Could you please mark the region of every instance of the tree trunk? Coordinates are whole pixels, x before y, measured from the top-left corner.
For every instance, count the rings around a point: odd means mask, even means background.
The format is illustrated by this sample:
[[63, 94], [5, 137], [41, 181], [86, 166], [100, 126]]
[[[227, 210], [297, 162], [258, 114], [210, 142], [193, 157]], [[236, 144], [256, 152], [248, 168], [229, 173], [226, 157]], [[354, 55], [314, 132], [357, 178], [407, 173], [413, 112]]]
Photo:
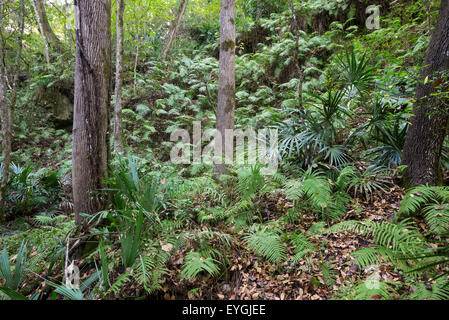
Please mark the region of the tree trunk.
[[173, 40], [175, 39], [180, 25], [188, 4], [188, 0], [181, 0], [176, 16], [176, 17], [170, 29], [170, 30], [167, 41], [164, 47], [162, 54], [162, 59], [165, 59], [171, 47]]
[[35, 12], [36, 17], [39, 27], [40, 32], [43, 38], [46, 50], [46, 56], [47, 62], [50, 62], [50, 49], [52, 49], [59, 53], [63, 53], [63, 48], [62, 44], [53, 31], [49, 23], [46, 15], [45, 6], [43, 0], [32, 0], [32, 2]]
[[133, 94], [136, 95], [137, 79], [137, 69], [139, 58], [140, 40], [139, 29], [137, 25], [137, 40], [134, 42], [137, 42], [136, 47], [134, 64], [133, 73], [134, 82], [133, 83]]
[[76, 40], [75, 92], [74, 107], [72, 173], [73, 194], [76, 223], [82, 223], [83, 219], [80, 214], [84, 213], [91, 214], [99, 211], [104, 208], [105, 200], [104, 194], [99, 190], [103, 188], [103, 180], [107, 175], [108, 153], [107, 135], [108, 125], [108, 111], [110, 106], [111, 48], [111, 0], [75, 0]]
[[[225, 133], [227, 129], [234, 129], [235, 91], [235, 41], [236, 37], [235, 20], [235, 0], [222, 0], [220, 14], [220, 45], [219, 68], [219, 80], [218, 105], [216, 122], [217, 130], [221, 135], [221, 151], [222, 155], [226, 155], [229, 161], [232, 156], [232, 150], [226, 150], [226, 141], [229, 147], [233, 146], [233, 141], [227, 141]], [[218, 175], [227, 173], [225, 163], [222, 164], [216, 164], [215, 168]]]
[[0, 6], [0, 26], [1, 30], [0, 49], [0, 115], [2, 134], [2, 152], [3, 162], [0, 189], [0, 224], [5, 223], [4, 209], [6, 186], [8, 180], [11, 151], [11, 147], [10, 136], [11, 128], [8, 102], [7, 97], [6, 70], [3, 64], [5, 52], [5, 49], [3, 43], [3, 24], [4, 20], [3, 13], [3, 3]]
[[122, 154], [124, 150], [123, 146], [122, 117], [122, 98], [121, 94], [122, 84], [123, 60], [123, 19], [125, 4], [125, 0], [117, 0], [117, 38], [116, 61], [115, 98], [114, 121], [114, 145], [116, 151]]
[[5, 223], [5, 214], [4, 209], [5, 205], [6, 189], [9, 176], [9, 169], [11, 161], [11, 154], [13, 134], [14, 108], [15, 109], [18, 88], [17, 85], [19, 73], [19, 65], [21, 57], [24, 26], [24, 14], [25, 16], [24, 0], [21, 0], [20, 5], [19, 32], [17, 40], [17, 50], [13, 68], [12, 69], [12, 85], [11, 95], [8, 103], [7, 95], [6, 72], [6, 67], [3, 63], [5, 60], [5, 49], [3, 43], [3, 3], [0, 7], [0, 25], [1, 29], [0, 46], [0, 118], [2, 130], [2, 145], [3, 169], [0, 181], [0, 224]]
[[299, 81], [298, 86], [298, 105], [300, 112], [302, 112], [303, 106], [303, 73], [300, 61], [299, 60], [299, 37], [300, 39], [299, 30], [299, 26], [294, 5], [293, 0], [290, 0], [290, 6], [292, 15], [295, 34], [296, 39], [294, 51], [294, 61], [297, 72], [298, 80]]
[[449, 109], [446, 101], [436, 95], [440, 90], [441, 85], [445, 86], [447, 91], [447, 71], [449, 68], [449, 1], [442, 1], [438, 20], [430, 42], [425, 61], [425, 67], [421, 73], [422, 79], [427, 78], [423, 83], [419, 83], [417, 87], [415, 108], [414, 113], [407, 136], [404, 148], [403, 162], [408, 166], [405, 173], [406, 186], [414, 186], [428, 183], [432, 185], [437, 185], [440, 180], [440, 161], [443, 143], [447, 133], [449, 114]]

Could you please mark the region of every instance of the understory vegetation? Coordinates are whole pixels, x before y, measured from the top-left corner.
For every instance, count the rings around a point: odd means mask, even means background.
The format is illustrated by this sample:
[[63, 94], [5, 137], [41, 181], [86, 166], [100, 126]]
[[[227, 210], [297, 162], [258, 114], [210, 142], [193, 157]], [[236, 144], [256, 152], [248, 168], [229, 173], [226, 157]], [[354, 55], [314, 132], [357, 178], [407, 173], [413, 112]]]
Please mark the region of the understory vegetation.
[[[232, 165], [225, 174], [217, 176], [211, 163], [173, 164], [169, 155], [176, 142], [170, 141], [170, 135], [181, 128], [193, 133], [194, 121], [201, 121], [201, 133], [216, 127], [219, 89], [220, 7], [217, 1], [191, 0], [167, 59], [161, 57], [178, 1], [127, 1], [124, 16], [124, 47], [122, 103], [124, 153], [115, 151], [111, 140], [107, 177], [101, 192], [108, 201], [103, 211], [81, 214], [85, 225], [75, 223], [72, 177], [72, 116], [62, 111], [73, 98], [71, 89], [75, 67], [75, 32], [72, 6], [45, 3], [49, 22], [64, 46], [64, 53], [52, 52], [52, 63], [46, 61], [44, 43], [36, 25], [31, 1], [26, 0], [23, 63], [19, 75], [17, 105], [13, 118], [12, 160], [4, 200], [5, 223], [0, 226], [0, 299], [46, 300], [125, 299], [209, 299], [394, 300], [449, 299], [449, 189], [446, 178], [449, 167], [449, 146], [446, 139], [441, 153], [441, 185], [408, 186], [403, 183], [404, 170], [403, 151], [412, 115], [417, 85], [425, 80], [420, 77], [440, 1], [393, 1], [381, 8], [380, 29], [368, 30], [365, 25], [366, 13], [352, 1], [292, 1], [298, 27], [296, 33], [289, 1], [236, 1], [235, 129], [278, 129], [278, 169], [274, 175], [264, 175], [261, 164]], [[5, 4], [11, 9], [1, 38], [7, 49], [5, 59], [14, 59], [18, 1]], [[80, 286], [70, 286], [67, 281], [74, 268], [79, 270]], [[301, 75], [297, 74], [296, 61], [300, 61]], [[114, 12], [112, 34], [116, 35]], [[72, 254], [79, 256], [74, 265]]]

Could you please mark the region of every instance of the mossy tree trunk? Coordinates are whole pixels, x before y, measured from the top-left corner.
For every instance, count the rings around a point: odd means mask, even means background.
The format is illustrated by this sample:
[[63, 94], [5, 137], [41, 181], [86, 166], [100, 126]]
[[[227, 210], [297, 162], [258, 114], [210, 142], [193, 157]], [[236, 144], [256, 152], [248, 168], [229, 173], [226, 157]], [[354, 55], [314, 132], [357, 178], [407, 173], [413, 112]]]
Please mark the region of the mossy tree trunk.
[[20, 9], [18, 23], [18, 31], [16, 53], [12, 70], [12, 77], [10, 94], [8, 99], [7, 85], [6, 81], [7, 75], [6, 59], [5, 54], [6, 48], [4, 47], [3, 34], [4, 12], [4, 4], [0, 3], [0, 117], [2, 133], [2, 155], [3, 161], [2, 172], [0, 182], [0, 224], [5, 222], [5, 214], [4, 210], [5, 206], [6, 189], [9, 176], [9, 170], [11, 162], [11, 157], [13, 134], [13, 130], [14, 112], [17, 98], [18, 82], [20, 62], [23, 45], [24, 23], [25, 9], [24, 0], [20, 0]]
[[[222, 155], [226, 155], [228, 159], [232, 156], [232, 150], [226, 150], [226, 130], [234, 128], [235, 91], [235, 42], [236, 38], [235, 19], [235, 0], [222, 0], [220, 12], [220, 45], [219, 68], [219, 79], [218, 104], [216, 122], [217, 130], [221, 135], [221, 151]], [[221, 164], [216, 164], [215, 168], [218, 175], [227, 173], [225, 162]], [[228, 147], [232, 147], [233, 141], [228, 141]]]
[[122, 97], [121, 93], [122, 87], [123, 59], [123, 18], [125, 6], [125, 0], [117, 0], [117, 38], [116, 61], [115, 88], [115, 97], [114, 120], [114, 146], [116, 151], [120, 153], [124, 152], [123, 143], [122, 120]]
[[75, 5], [76, 27], [76, 56], [75, 79], [75, 91], [74, 108], [72, 170], [73, 196], [76, 222], [80, 224], [84, 221], [80, 213], [92, 214], [104, 208], [105, 200], [105, 195], [100, 191], [103, 187], [103, 182], [107, 175], [107, 167], [109, 154], [107, 141], [108, 123], [108, 111], [110, 106], [111, 62], [111, 0], [76, 0]]
[[295, 67], [297, 72], [298, 82], [298, 107], [301, 113], [303, 110], [303, 72], [299, 54], [300, 27], [298, 21], [294, 4], [293, 0], [290, 0], [290, 6], [293, 22], [293, 29], [295, 33], [295, 47], [293, 51]]
[[63, 53], [63, 46], [61, 42], [55, 34], [52, 29], [47, 18], [45, 7], [43, 0], [32, 0], [32, 2], [34, 9], [40, 32], [44, 41], [46, 52], [46, 58], [48, 63], [52, 62], [51, 61], [50, 49], [51, 49], [59, 53]]
[[424, 184], [438, 185], [440, 181], [440, 161], [444, 140], [447, 134], [449, 115], [448, 101], [443, 93], [448, 90], [449, 49], [449, 1], [442, 1], [438, 20], [429, 45], [421, 75], [424, 80], [417, 85], [416, 101], [412, 119], [404, 147], [403, 163], [408, 166], [405, 173], [405, 181], [407, 186], [414, 186]]

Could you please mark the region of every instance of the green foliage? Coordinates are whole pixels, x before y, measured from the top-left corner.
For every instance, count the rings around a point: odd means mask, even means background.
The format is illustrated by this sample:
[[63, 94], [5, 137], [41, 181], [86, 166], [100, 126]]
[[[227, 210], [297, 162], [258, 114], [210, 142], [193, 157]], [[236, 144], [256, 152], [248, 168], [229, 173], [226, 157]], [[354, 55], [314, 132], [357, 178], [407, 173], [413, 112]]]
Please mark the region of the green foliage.
[[144, 213], [139, 209], [136, 213], [137, 216], [135, 220], [131, 214], [124, 217], [121, 227], [120, 239], [122, 248], [122, 262], [125, 268], [132, 267], [140, 253], [140, 249], [142, 244], [142, 235], [144, 224]]
[[58, 285], [50, 281], [47, 281], [49, 285], [55, 288], [54, 293], [59, 294], [64, 297], [70, 300], [93, 300], [93, 291], [90, 292], [90, 294], [86, 295], [86, 292], [93, 283], [97, 281], [100, 275], [97, 271], [88, 278], [80, 284], [79, 288], [72, 288], [67, 286], [63, 284], [62, 285]]
[[5, 286], [11, 290], [17, 291], [20, 285], [25, 278], [26, 274], [26, 268], [28, 260], [28, 254], [27, 247], [26, 243], [22, 242], [18, 251], [16, 259], [16, 264], [13, 272], [12, 270], [6, 248], [4, 248], [0, 257], [0, 278], [5, 280]]
[[349, 201], [349, 197], [345, 191], [347, 182], [345, 178], [348, 174], [348, 170], [343, 170], [335, 183], [328, 179], [320, 172], [312, 173], [311, 168], [305, 172], [303, 178], [299, 180], [293, 180], [287, 183], [285, 193], [288, 199], [295, 201], [297, 207], [309, 205], [314, 212], [322, 218], [328, 220], [335, 220], [340, 218], [345, 214], [346, 210], [345, 206]]
[[424, 252], [428, 247], [423, 236], [419, 233], [417, 229], [410, 220], [404, 220], [396, 224], [388, 222], [382, 223], [370, 221], [344, 221], [332, 226], [326, 230], [326, 233], [345, 232], [353, 232], [368, 237], [372, 237], [375, 245], [374, 247], [362, 249], [355, 253], [357, 263], [362, 267], [365, 267], [379, 263], [379, 256], [398, 265], [405, 270], [411, 270], [410, 266], [406, 263], [406, 259], [414, 256], [418, 252]]
[[149, 295], [160, 289], [162, 285], [163, 281], [163, 277], [168, 271], [166, 264], [169, 258], [168, 252], [162, 252], [153, 245], [147, 252], [144, 256], [140, 255], [140, 258], [137, 264], [132, 273], [133, 278], [135, 279], [138, 284], [142, 284]]
[[365, 94], [367, 90], [369, 90], [373, 83], [375, 77], [374, 68], [369, 66], [369, 62], [367, 58], [367, 53], [365, 53], [358, 59], [356, 55], [353, 48], [351, 52], [346, 51], [344, 58], [338, 57], [337, 62], [340, 68], [340, 72], [341, 80], [344, 85], [351, 86], [356, 88], [360, 94]]
[[239, 196], [240, 194], [241, 199], [246, 200], [251, 199], [258, 195], [264, 189], [265, 185], [264, 178], [260, 171], [261, 171], [262, 167], [258, 165], [255, 165], [248, 168], [243, 168], [238, 171], [238, 178], [237, 189]]
[[365, 151], [365, 155], [378, 154], [374, 160], [377, 165], [384, 165], [390, 167], [396, 167], [402, 164], [402, 151], [405, 144], [405, 141], [408, 129], [408, 124], [396, 119], [396, 121], [390, 125], [377, 126], [377, 134], [374, 139], [382, 145], [372, 148]]
[[449, 187], [427, 186], [422, 185], [409, 190], [401, 203], [401, 207], [398, 213], [399, 216], [405, 216], [422, 214], [431, 231], [437, 235], [441, 235], [449, 232]]
[[263, 256], [271, 262], [274, 263], [278, 263], [285, 260], [287, 251], [286, 248], [282, 242], [281, 238], [277, 232], [265, 226], [260, 227], [256, 225], [253, 225], [245, 236], [244, 239], [250, 249]]
[[66, 238], [74, 235], [76, 228], [73, 218], [68, 220], [66, 216], [61, 215], [53, 217], [38, 217], [34, 218], [43, 222], [38, 228], [32, 228], [22, 232], [16, 232], [9, 236], [5, 237], [0, 237], [0, 246], [7, 248], [10, 253], [20, 249], [19, 243], [27, 242], [29, 248], [38, 253], [29, 258], [27, 269], [37, 273], [46, 272], [50, 273], [59, 266], [62, 266], [66, 248]]
[[197, 252], [190, 252], [186, 254], [184, 266], [181, 271], [181, 277], [188, 279], [192, 279], [196, 277], [200, 272], [206, 272], [213, 276], [218, 274], [219, 270], [217, 266], [218, 261], [210, 257], [204, 257], [201, 253]]
[[317, 247], [312, 243], [310, 241], [307, 236], [301, 233], [294, 236], [291, 241], [291, 244], [295, 246], [294, 252], [295, 254], [292, 259], [293, 263], [295, 263], [302, 259], [307, 255], [317, 251]]
[[358, 169], [349, 167], [352, 171], [350, 175], [350, 180], [348, 184], [348, 189], [353, 192], [354, 197], [361, 196], [368, 200], [373, 200], [373, 194], [377, 191], [381, 191], [387, 193], [386, 187], [392, 184], [391, 179], [389, 176], [389, 172], [386, 168], [382, 167], [371, 166], [361, 173]]
[[[277, 266], [279, 271], [302, 269], [313, 274], [310, 285], [336, 289], [338, 269], [323, 252], [332, 232], [356, 232], [372, 243], [353, 254], [357, 266], [369, 269], [374, 265], [392, 265], [400, 275], [403, 286], [383, 281], [377, 283], [370, 277], [345, 285], [336, 297], [343, 299], [449, 299], [447, 278], [449, 261], [447, 242], [449, 223], [448, 191], [446, 187], [419, 187], [407, 192], [397, 217], [414, 215], [425, 219], [431, 233], [417, 229], [413, 219], [393, 222], [345, 221], [324, 229], [354, 211], [359, 218], [365, 212], [359, 201], [375, 206], [374, 195], [387, 195], [394, 171], [400, 164], [414, 96], [430, 35], [429, 23], [435, 20], [439, 1], [392, 1], [382, 16], [380, 30], [364, 30], [359, 24], [364, 13], [348, 0], [316, 0], [292, 1], [299, 25], [298, 42], [293, 27], [289, 0], [237, 1], [236, 30], [236, 91], [235, 128], [279, 128], [281, 169], [275, 176], [263, 176], [259, 166], [241, 166], [216, 180], [211, 164], [173, 165], [169, 163], [169, 134], [178, 129], [190, 129], [194, 121], [201, 120], [202, 130], [215, 128], [219, 73], [219, 1], [191, 0], [167, 62], [158, 57], [168, 36], [177, 0], [138, 0], [127, 3], [125, 14], [123, 93], [123, 119], [126, 150], [139, 156], [113, 156], [106, 192], [112, 201], [104, 211], [87, 216], [92, 238], [87, 241], [100, 244], [82, 260], [92, 276], [79, 289], [53, 284], [53, 297], [77, 300], [126, 296], [130, 289], [159, 297], [176, 275], [187, 280], [201, 293], [199, 281], [229, 280], [229, 255], [249, 249]], [[56, 2], [45, 6], [51, 25], [63, 43], [66, 54], [51, 53], [52, 64], [45, 63], [43, 37], [36, 32], [24, 32], [24, 55], [20, 62], [18, 101], [14, 121], [13, 162], [21, 164], [12, 166], [6, 194], [6, 216], [18, 219], [1, 229], [0, 246], [6, 248], [0, 256], [1, 293], [12, 299], [37, 299], [39, 294], [20, 294], [28, 270], [51, 279], [63, 270], [68, 239], [73, 239], [77, 228], [71, 216], [59, 215], [58, 206], [70, 184], [71, 150], [71, 130], [53, 128], [51, 112], [45, 102], [56, 92], [72, 97], [70, 91], [74, 70], [72, 9]], [[17, 3], [8, 1], [5, 5], [5, 68], [9, 84], [15, 52]], [[27, 13], [25, 30], [35, 30], [30, 1], [26, 1]], [[52, 168], [35, 171], [30, 164], [38, 162]], [[180, 274], [174, 275], [170, 269], [184, 259]], [[15, 267], [11, 266], [8, 255], [19, 251]], [[31, 254], [26, 261], [27, 251], [22, 246], [26, 241]], [[442, 164], [446, 165], [448, 153], [444, 150]], [[299, 84], [304, 94], [299, 105]], [[312, 225], [307, 232], [297, 230]], [[36, 281], [25, 281], [28, 288]]]
[[12, 164], [10, 168], [11, 172], [7, 186], [6, 207], [7, 212], [10, 212], [17, 216], [28, 214], [35, 214], [46, 205], [48, 213], [53, 214], [57, 212], [57, 206], [63, 198], [60, 194], [62, 190], [62, 185], [60, 181], [60, 173], [42, 169], [35, 172], [32, 164], [24, 167], [18, 165]]
[[443, 278], [439, 278], [433, 284], [429, 286], [423, 283], [417, 284], [414, 288], [414, 292], [410, 296], [411, 300], [449, 300], [449, 285], [448, 280]]
[[365, 281], [358, 284], [350, 283], [346, 286], [341, 289], [341, 292], [336, 295], [333, 299], [336, 300], [393, 300], [393, 295], [395, 292], [393, 287], [394, 283], [387, 282], [383, 281], [376, 281], [374, 284], [373, 280], [369, 279]]
[[138, 157], [130, 155], [126, 157], [118, 156], [116, 167], [107, 183], [110, 185], [114, 195], [114, 200], [116, 208], [120, 210], [130, 207], [141, 209], [146, 213], [152, 215], [157, 218], [154, 214], [172, 209], [173, 207], [171, 199], [175, 198], [174, 194], [177, 190], [178, 186], [175, 180], [170, 179], [170, 175], [164, 175], [162, 171], [156, 172], [146, 172], [141, 161]]

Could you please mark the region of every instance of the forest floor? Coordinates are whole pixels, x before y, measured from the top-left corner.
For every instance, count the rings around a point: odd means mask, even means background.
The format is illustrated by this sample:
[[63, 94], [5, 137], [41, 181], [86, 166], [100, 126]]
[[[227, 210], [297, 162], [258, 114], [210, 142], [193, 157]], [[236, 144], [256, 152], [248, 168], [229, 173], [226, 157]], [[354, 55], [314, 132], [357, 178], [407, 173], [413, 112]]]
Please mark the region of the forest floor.
[[[171, 258], [167, 266], [169, 270], [164, 277], [162, 289], [148, 298], [169, 300], [182, 299], [265, 300], [326, 300], [335, 297], [349, 283], [358, 283], [360, 276], [369, 276], [373, 270], [360, 270], [354, 262], [353, 252], [370, 246], [371, 242], [363, 237], [346, 232], [316, 236], [310, 239], [320, 250], [314, 253], [307, 259], [302, 259], [293, 265], [291, 259], [294, 255], [293, 247], [289, 247], [286, 261], [277, 266], [247, 250], [241, 238], [242, 230], [238, 233], [223, 224], [213, 229], [233, 235], [236, 241], [232, 242], [232, 247], [227, 256], [230, 266], [226, 275], [219, 279], [206, 275], [200, 275], [190, 282], [179, 277], [185, 254], [184, 249], [177, 251]], [[404, 189], [394, 185], [387, 193], [376, 194], [371, 201], [355, 199], [359, 204], [356, 209], [348, 210], [344, 220], [392, 221], [404, 195]], [[265, 219], [275, 221], [294, 205], [276, 194], [272, 194], [264, 200]], [[378, 267], [379, 280], [398, 282], [404, 281], [391, 264], [384, 264]], [[130, 282], [123, 286], [116, 298], [140, 297], [145, 290], [134, 283]], [[313, 215], [304, 215], [303, 221], [289, 226], [292, 230], [300, 230], [305, 233], [311, 226], [317, 222]], [[37, 291], [44, 291], [49, 288], [43, 280], [47, 275], [36, 275], [27, 280], [29, 286], [38, 286]], [[86, 279], [88, 274], [95, 272], [95, 267], [89, 272], [86, 265], [83, 269]], [[117, 279], [121, 273], [116, 269], [111, 277]], [[329, 273], [323, 272], [323, 264], [330, 266]], [[420, 228], [425, 229], [425, 223], [419, 223]], [[372, 300], [382, 298], [373, 296]]]
[[[360, 236], [347, 233], [341, 233], [311, 238], [312, 242], [319, 247], [325, 245], [326, 250], [313, 253], [309, 260], [301, 260], [294, 264], [288, 260], [294, 256], [292, 247], [288, 248], [288, 255], [286, 260], [283, 264], [276, 266], [268, 261], [259, 257], [245, 249], [245, 245], [238, 240], [240, 234], [236, 234], [231, 228], [227, 227], [227, 234], [235, 235], [236, 242], [232, 242], [232, 250], [228, 253], [227, 257], [231, 266], [228, 274], [221, 279], [214, 279], [208, 275], [198, 277], [193, 282], [178, 278], [185, 253], [181, 251], [172, 256], [168, 265], [169, 271], [165, 276], [163, 288], [152, 298], [169, 300], [180, 299], [201, 299], [252, 300], [257, 299], [280, 300], [325, 300], [334, 297], [348, 281], [355, 283], [358, 279], [359, 269], [357, 265], [353, 263], [354, 258], [350, 255], [355, 251], [370, 245], [370, 241]], [[373, 201], [360, 201], [360, 206], [358, 210], [349, 210], [345, 219], [369, 220], [374, 221], [392, 220], [394, 213], [398, 208], [404, 194], [404, 190], [398, 187], [392, 187], [387, 195], [376, 195]], [[272, 220], [283, 215], [293, 204], [272, 194], [265, 204], [266, 218]], [[22, 287], [32, 287], [39, 292], [47, 290], [49, 285], [43, 281], [48, 275], [44, 274], [40, 275], [35, 274], [24, 283]], [[389, 264], [379, 267], [381, 280], [401, 282], [401, 277]], [[296, 225], [288, 227], [305, 232], [316, 222], [313, 215], [309, 215]], [[138, 288], [132, 283], [122, 288], [120, 296], [127, 297], [138, 296], [143, 288]], [[0, 234], [6, 236], [19, 231], [1, 227]], [[323, 263], [329, 263], [332, 267], [331, 274], [327, 275], [322, 270]], [[220, 228], [225, 226], [216, 226], [222, 232]]]
[[[302, 260], [294, 264], [289, 263], [289, 259], [293, 257], [293, 248], [289, 248], [287, 261], [277, 267], [269, 262], [247, 251], [238, 250], [242, 247], [236, 244], [229, 258], [232, 266], [230, 280], [211, 284], [205, 278], [203, 283], [197, 283], [189, 286], [201, 288], [194, 295], [189, 293], [188, 298], [211, 299], [227, 299], [248, 300], [258, 299], [281, 300], [323, 300], [332, 298], [348, 281], [355, 283], [359, 274], [358, 266], [353, 261], [352, 253], [370, 245], [370, 241], [360, 236], [347, 233], [334, 234], [317, 237], [311, 241], [319, 247], [326, 246], [325, 250], [314, 253], [309, 261]], [[353, 210], [348, 211], [345, 219], [380, 221], [393, 219], [394, 213], [398, 208], [404, 194], [404, 190], [398, 187], [393, 187], [387, 195], [376, 196], [372, 203], [366, 201], [360, 202], [360, 209], [358, 213]], [[379, 266], [381, 280], [401, 282], [401, 278], [391, 265]], [[173, 298], [173, 293], [169, 287], [176, 288], [180, 292], [189, 285], [176, 279], [177, 271], [173, 270], [172, 277], [168, 281], [171, 285], [166, 287], [165, 299]], [[293, 229], [300, 230], [304, 233], [316, 222], [312, 214], [298, 224], [289, 226]], [[292, 204], [279, 199], [274, 205], [279, 216], [286, 212]], [[329, 263], [332, 267], [331, 274], [327, 275], [323, 272], [322, 264]], [[370, 270], [365, 271], [369, 274]]]

